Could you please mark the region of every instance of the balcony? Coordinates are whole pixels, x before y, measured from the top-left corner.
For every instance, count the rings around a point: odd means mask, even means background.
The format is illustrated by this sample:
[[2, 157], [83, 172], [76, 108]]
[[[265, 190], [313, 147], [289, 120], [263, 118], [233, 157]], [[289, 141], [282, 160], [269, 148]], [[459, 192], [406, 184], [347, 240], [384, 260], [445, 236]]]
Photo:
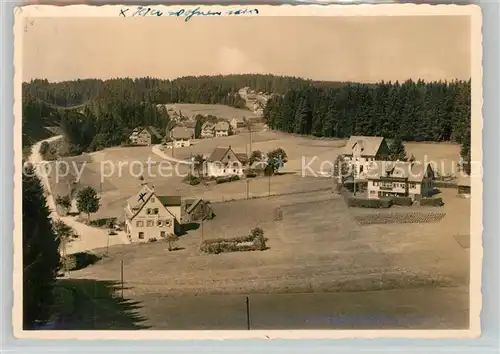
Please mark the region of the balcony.
[[392, 191], [394, 189], [393, 186], [381, 186], [380, 185], [379, 190], [386, 191]]

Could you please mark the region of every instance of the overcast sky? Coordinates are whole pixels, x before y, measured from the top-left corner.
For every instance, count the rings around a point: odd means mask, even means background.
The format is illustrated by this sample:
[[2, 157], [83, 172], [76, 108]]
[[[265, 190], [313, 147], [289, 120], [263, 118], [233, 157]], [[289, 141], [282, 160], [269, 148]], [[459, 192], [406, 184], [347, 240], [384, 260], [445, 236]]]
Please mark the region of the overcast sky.
[[424, 79], [429, 80], [470, 79], [470, 26], [468, 17], [449, 16], [375, 17], [221, 17], [217, 18], [197, 17], [186, 23], [179, 18], [39, 18], [29, 21], [24, 33], [23, 80], [27, 81], [34, 78], [47, 78], [50, 82], [82, 78], [143, 77], [175, 78], [180, 76], [243, 73], [269, 73], [303, 77], [320, 80], [371, 82], [386, 80]]

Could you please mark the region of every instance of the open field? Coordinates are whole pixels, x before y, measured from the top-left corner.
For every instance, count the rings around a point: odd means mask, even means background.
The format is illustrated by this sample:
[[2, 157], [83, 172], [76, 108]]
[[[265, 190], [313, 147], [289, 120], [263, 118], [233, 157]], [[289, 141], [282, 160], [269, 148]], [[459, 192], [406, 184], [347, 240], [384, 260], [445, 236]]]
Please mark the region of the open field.
[[[165, 160], [152, 152], [150, 147], [116, 147], [89, 154], [63, 159], [78, 166], [85, 162], [86, 164], [79, 184], [72, 186], [71, 182], [75, 180], [73, 167], [70, 174], [56, 182], [53, 173], [50, 179], [54, 195], [66, 195], [72, 187], [78, 189], [84, 186], [91, 186], [102, 193], [100, 211], [92, 216], [93, 218], [112, 217], [121, 217], [126, 199], [135, 194], [140, 187], [140, 163], [143, 166], [145, 181], [153, 185], [159, 194], [203, 197], [212, 201], [239, 199], [247, 197], [247, 182], [243, 181], [221, 184], [190, 186], [182, 182], [182, 176], [188, 173], [189, 167], [177, 164], [170, 175], [163, 177], [158, 172], [158, 163]], [[248, 197], [256, 197], [271, 194], [316, 190], [328, 188], [332, 182], [322, 178], [315, 179], [310, 176], [317, 172], [330, 173], [333, 162], [345, 144], [344, 140], [311, 139], [270, 131], [252, 133], [252, 143], [250, 148], [250, 135], [246, 133], [227, 137], [199, 140], [194, 146], [174, 149], [174, 157], [178, 159], [186, 159], [195, 154], [209, 155], [216, 146], [230, 146], [237, 152], [257, 150], [267, 152], [278, 147], [284, 148], [288, 155], [288, 161], [282, 171], [293, 174], [272, 177], [269, 189], [269, 180], [265, 178], [250, 180], [248, 187]], [[417, 159], [424, 159], [426, 154], [431, 161], [444, 161], [445, 173], [452, 164], [451, 160], [458, 156], [459, 146], [451, 144], [440, 144], [408, 143], [406, 147], [409, 155], [414, 154]], [[115, 173], [101, 180], [101, 166], [106, 161], [113, 162]], [[157, 163], [149, 166], [151, 173], [147, 173], [148, 167], [146, 163], [148, 158]], [[304, 166], [309, 166], [311, 170], [305, 169], [306, 178], [300, 177]], [[119, 168], [120, 161], [122, 166], [120, 175]], [[165, 154], [172, 154], [171, 150]]]
[[259, 119], [262, 117], [256, 114], [249, 110], [236, 108], [224, 105], [216, 104], [184, 104], [178, 103], [176, 104], [170, 104], [166, 105], [167, 109], [172, 109], [178, 112], [181, 111], [183, 116], [191, 117], [198, 114], [205, 115], [212, 115], [224, 119], [229, 120], [235, 117], [245, 117], [250, 120], [253, 118], [255, 119]]
[[[454, 238], [458, 234], [469, 234], [469, 225], [470, 201], [456, 196], [453, 189], [442, 192], [446, 205], [438, 210], [446, 214], [440, 223], [358, 225], [354, 217], [369, 210], [347, 209], [341, 197], [330, 192], [317, 192], [213, 204], [216, 218], [182, 236], [178, 244], [181, 250], [169, 252], [165, 243], [111, 246], [108, 256], [92, 266], [72, 273], [72, 278], [120, 281], [120, 262], [124, 261], [125, 298], [140, 302], [137, 310], [149, 326], [156, 329], [171, 328], [179, 329], [194, 328], [216, 329], [245, 326], [243, 298], [249, 294], [255, 303], [255, 328], [365, 328], [376, 327], [377, 323], [367, 323], [366, 316], [383, 317], [380, 321], [385, 328], [432, 326], [436, 328], [458, 328], [467, 326], [469, 261], [469, 251]], [[241, 236], [256, 226], [263, 227], [270, 250], [212, 255], [200, 254], [198, 249], [202, 239]], [[273, 212], [277, 206], [283, 211], [283, 221], [275, 221]], [[188, 305], [196, 310], [186, 317], [182, 315]], [[397, 208], [401, 213], [411, 208]]]

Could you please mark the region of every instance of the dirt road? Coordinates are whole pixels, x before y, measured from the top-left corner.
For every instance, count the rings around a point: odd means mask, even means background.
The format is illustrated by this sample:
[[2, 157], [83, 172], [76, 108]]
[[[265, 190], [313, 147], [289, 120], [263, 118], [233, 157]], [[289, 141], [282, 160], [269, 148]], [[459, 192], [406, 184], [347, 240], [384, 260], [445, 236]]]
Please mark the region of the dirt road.
[[[80, 237], [71, 241], [66, 247], [65, 254], [71, 254], [88, 251], [93, 249], [105, 247], [111, 245], [128, 243], [128, 239], [123, 231], [114, 236], [109, 236], [106, 230], [89, 226], [77, 221], [75, 216], [58, 216], [56, 208], [55, 198], [51, 191], [47, 170], [47, 161], [44, 161], [40, 153], [40, 147], [43, 141], [40, 141], [32, 146], [31, 152], [29, 160], [35, 168], [36, 174], [40, 179], [45, 192], [47, 204], [52, 213], [50, 215], [53, 220], [60, 220], [72, 228]], [[63, 136], [55, 136], [45, 140], [50, 143], [59, 140]]]

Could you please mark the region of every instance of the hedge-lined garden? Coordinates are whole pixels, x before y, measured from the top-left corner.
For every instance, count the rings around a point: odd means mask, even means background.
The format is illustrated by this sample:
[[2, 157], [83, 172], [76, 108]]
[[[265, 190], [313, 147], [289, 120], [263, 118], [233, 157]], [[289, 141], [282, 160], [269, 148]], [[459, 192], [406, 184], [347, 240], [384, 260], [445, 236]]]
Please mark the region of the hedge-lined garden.
[[267, 240], [264, 236], [264, 231], [259, 227], [252, 229], [249, 235], [231, 238], [226, 238], [210, 239], [203, 241], [200, 247], [200, 252], [211, 254], [217, 254], [227, 252], [259, 251], [267, 250]]
[[[379, 199], [374, 199], [357, 197], [353, 196], [348, 196], [344, 194], [344, 197], [348, 207], [369, 208], [389, 208], [394, 205], [399, 206], [412, 206], [414, 201], [409, 197], [383, 197]], [[440, 207], [444, 205], [442, 198], [423, 198], [419, 200], [420, 206], [425, 206]]]

